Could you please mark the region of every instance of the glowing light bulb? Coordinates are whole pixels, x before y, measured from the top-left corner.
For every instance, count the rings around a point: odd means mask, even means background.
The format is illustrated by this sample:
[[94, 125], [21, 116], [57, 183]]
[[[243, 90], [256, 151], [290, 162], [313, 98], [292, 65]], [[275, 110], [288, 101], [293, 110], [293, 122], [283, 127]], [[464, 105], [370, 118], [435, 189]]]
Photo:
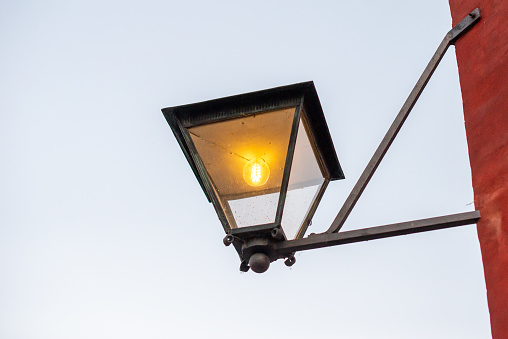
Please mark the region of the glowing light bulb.
[[243, 171], [243, 177], [246, 182], [251, 186], [257, 187], [264, 185], [267, 181], [270, 174], [270, 170], [268, 166], [265, 161], [261, 158], [256, 157], [245, 164]]

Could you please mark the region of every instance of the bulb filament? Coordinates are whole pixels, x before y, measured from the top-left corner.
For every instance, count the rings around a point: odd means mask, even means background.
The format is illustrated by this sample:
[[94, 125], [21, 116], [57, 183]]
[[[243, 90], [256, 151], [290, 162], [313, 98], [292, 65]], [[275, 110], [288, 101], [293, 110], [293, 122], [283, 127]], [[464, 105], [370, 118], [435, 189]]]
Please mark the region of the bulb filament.
[[255, 183], [259, 183], [261, 179], [261, 166], [257, 163], [252, 166], [251, 180]]
[[255, 187], [264, 185], [268, 180], [270, 174], [270, 170], [268, 166], [265, 161], [261, 158], [254, 158], [246, 163], [243, 170], [243, 175], [245, 182], [251, 186]]

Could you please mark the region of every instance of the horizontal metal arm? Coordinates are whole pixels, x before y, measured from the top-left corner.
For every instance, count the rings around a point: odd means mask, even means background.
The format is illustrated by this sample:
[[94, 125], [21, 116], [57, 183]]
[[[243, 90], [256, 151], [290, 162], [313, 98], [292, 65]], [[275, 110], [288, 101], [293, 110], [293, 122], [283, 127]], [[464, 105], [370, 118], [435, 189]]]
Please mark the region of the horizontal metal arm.
[[324, 233], [312, 235], [306, 238], [286, 241], [276, 244], [276, 250], [279, 255], [288, 255], [294, 252], [312, 249], [352, 243], [396, 236], [411, 234], [454, 227], [471, 224], [475, 224], [480, 218], [480, 211], [469, 212], [444, 216], [393, 224], [331, 234]]
[[467, 16], [447, 33], [428, 64], [409, 96], [384, 137], [371, 159], [364, 170], [350, 194], [326, 233], [332, 233], [339, 232], [379, 165], [417, 101], [431, 77], [450, 45], [454, 44], [456, 40], [475, 24], [480, 18], [480, 10], [477, 8]]

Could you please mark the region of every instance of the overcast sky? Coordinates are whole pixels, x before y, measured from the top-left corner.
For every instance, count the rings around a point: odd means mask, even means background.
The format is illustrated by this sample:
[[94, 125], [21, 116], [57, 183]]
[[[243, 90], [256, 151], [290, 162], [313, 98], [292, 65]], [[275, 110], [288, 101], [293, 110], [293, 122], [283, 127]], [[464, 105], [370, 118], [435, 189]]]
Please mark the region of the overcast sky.
[[[379, 1], [101, 1], [1, 1], [0, 11], [0, 337], [12, 339], [155, 338], [491, 338], [480, 250], [475, 225], [298, 253], [292, 269], [276, 261], [265, 274], [239, 273], [239, 259], [233, 248], [222, 246], [223, 230], [212, 207], [204, 195], [159, 109], [310, 80], [314, 80], [346, 179], [330, 184], [308, 232], [325, 232], [451, 24], [447, 0]], [[455, 55], [451, 47], [346, 224], [346, 230], [475, 210]]]

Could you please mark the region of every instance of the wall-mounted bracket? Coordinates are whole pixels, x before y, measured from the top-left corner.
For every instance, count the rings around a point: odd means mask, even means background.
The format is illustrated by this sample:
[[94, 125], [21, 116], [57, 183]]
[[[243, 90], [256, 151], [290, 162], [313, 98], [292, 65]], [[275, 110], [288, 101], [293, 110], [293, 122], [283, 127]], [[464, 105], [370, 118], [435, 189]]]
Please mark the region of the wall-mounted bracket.
[[344, 204], [329, 228], [326, 232], [329, 234], [339, 232], [382, 160], [401, 128], [415, 104], [450, 45], [454, 44], [456, 40], [472, 27], [476, 23], [481, 19], [480, 10], [477, 8], [470, 13], [447, 33], [420, 77], [394, 121], [358, 180]]

